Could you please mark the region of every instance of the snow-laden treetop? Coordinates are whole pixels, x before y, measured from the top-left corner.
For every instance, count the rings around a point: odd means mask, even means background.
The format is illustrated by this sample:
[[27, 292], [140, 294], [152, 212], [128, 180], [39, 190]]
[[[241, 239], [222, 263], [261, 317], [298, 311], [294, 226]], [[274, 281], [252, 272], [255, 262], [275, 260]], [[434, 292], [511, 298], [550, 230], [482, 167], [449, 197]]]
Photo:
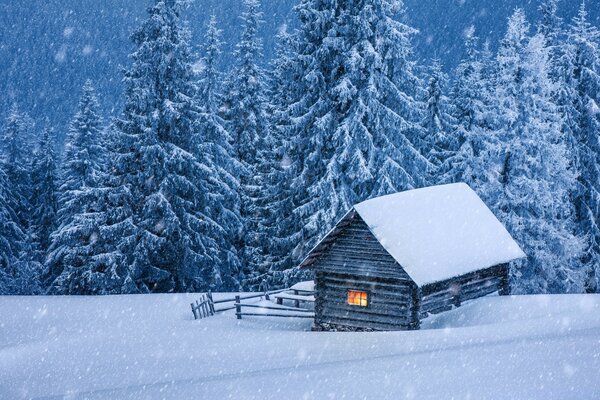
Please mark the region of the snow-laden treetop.
[[381, 244], [419, 286], [443, 280], [524, 257], [524, 253], [505, 228], [473, 190], [465, 183], [456, 183], [406, 191], [371, 199], [357, 204], [354, 208]]

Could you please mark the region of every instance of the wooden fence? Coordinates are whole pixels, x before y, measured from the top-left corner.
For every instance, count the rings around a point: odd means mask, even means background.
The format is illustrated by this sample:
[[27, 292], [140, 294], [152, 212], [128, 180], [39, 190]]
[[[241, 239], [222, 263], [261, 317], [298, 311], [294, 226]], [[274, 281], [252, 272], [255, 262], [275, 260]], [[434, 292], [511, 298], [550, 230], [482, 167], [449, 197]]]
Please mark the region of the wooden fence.
[[201, 294], [200, 300], [196, 300], [196, 302], [191, 304], [191, 306], [194, 317], [195, 320], [205, 318], [214, 315], [215, 311], [214, 306], [212, 299], [212, 295], [209, 291], [208, 294]]
[[[311, 318], [314, 318], [314, 312], [310, 310], [298, 308], [279, 306], [269, 306], [241, 303], [242, 297], [237, 295], [235, 298], [236, 319], [242, 319], [242, 316], [254, 316], [277, 317]], [[297, 314], [287, 314], [268, 312], [267, 313], [261, 312], [243, 312], [243, 308], [253, 308], [263, 310], [292, 311]]]
[[[285, 291], [290, 289], [279, 289], [281, 290], [267, 291], [261, 293], [245, 295], [237, 295], [233, 297], [217, 300], [213, 300], [212, 292], [208, 291], [206, 294], [202, 294], [199, 301], [198, 299], [195, 303], [191, 303], [191, 307], [195, 320], [205, 318], [214, 315], [215, 313], [235, 309], [237, 309], [235, 305], [243, 300], [263, 297], [267, 300], [270, 300], [270, 295]], [[232, 305], [228, 305], [217, 309], [215, 305], [220, 304], [224, 304], [226, 303], [233, 303]]]

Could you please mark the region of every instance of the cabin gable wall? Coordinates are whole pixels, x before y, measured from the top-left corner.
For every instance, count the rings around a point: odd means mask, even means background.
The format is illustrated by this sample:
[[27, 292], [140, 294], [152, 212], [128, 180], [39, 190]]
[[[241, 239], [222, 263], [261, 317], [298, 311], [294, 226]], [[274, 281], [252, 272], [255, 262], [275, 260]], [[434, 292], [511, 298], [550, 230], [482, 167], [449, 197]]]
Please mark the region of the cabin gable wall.
[[[419, 304], [418, 291], [415, 284], [401, 267], [373, 236], [368, 227], [357, 214], [353, 214], [344, 227], [337, 232], [329, 245], [322, 252], [312, 265], [315, 271], [315, 288], [316, 292], [315, 315], [315, 328], [320, 329], [332, 329], [345, 328], [385, 330], [416, 329], [419, 324]], [[366, 291], [368, 295], [368, 307], [347, 304], [348, 290]]]

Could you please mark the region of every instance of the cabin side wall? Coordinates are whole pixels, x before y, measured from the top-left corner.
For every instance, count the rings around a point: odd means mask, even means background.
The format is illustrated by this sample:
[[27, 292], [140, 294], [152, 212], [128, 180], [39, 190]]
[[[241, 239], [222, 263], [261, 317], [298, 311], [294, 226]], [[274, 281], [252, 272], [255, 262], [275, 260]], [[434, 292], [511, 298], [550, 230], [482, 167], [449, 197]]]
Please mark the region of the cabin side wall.
[[427, 314], [433, 314], [448, 310], [455, 306], [460, 306], [461, 302], [481, 297], [496, 292], [502, 295], [508, 294], [508, 264], [502, 264], [496, 266], [432, 284], [424, 286], [421, 290], [421, 319], [427, 316]]
[[[332, 243], [314, 262], [316, 299], [315, 306], [315, 329], [364, 329], [387, 330], [418, 329], [419, 325], [419, 299], [416, 285], [376, 239], [359, 216], [355, 215], [336, 236]], [[368, 306], [364, 307], [347, 304], [347, 290], [367, 291], [369, 297]]]

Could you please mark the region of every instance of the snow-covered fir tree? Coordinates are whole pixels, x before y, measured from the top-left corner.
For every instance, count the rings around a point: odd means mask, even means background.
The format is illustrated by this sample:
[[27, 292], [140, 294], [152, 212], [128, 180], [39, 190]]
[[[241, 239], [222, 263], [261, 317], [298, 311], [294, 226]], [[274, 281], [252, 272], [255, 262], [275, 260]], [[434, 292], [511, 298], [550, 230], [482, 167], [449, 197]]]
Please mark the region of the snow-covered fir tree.
[[30, 201], [31, 207], [30, 230], [33, 241], [32, 245], [36, 254], [32, 257], [35, 261], [43, 263], [51, 243], [51, 234], [56, 227], [58, 216], [58, 208], [57, 191], [58, 187], [57, 168], [57, 163], [55, 147], [55, 136], [52, 128], [46, 127], [43, 132], [37, 148], [34, 153], [31, 171], [31, 196]]
[[528, 36], [529, 26], [521, 9], [517, 9], [509, 20], [507, 32], [501, 44], [497, 59], [499, 67], [496, 95], [503, 119], [499, 125], [499, 140], [491, 157], [498, 156], [497, 179], [490, 184], [496, 187], [497, 197], [489, 202], [528, 256], [526, 260], [518, 262], [511, 272], [512, 290], [517, 293], [536, 293], [581, 291], [583, 282], [581, 269], [577, 262], [582, 246], [581, 240], [574, 235], [573, 212], [569, 198], [570, 191], [576, 181], [576, 173], [569, 166], [569, 152], [561, 131], [560, 117], [552, 98], [553, 84], [549, 76], [549, 50], [543, 35]]
[[117, 273], [113, 254], [112, 241], [106, 242], [106, 235], [102, 228], [106, 221], [108, 209], [106, 185], [108, 181], [105, 164], [109, 158], [105, 148], [104, 131], [98, 103], [92, 84], [88, 81], [84, 86], [77, 112], [72, 120], [65, 144], [65, 157], [61, 171], [60, 195], [58, 201], [58, 226], [51, 236], [52, 243], [49, 248], [44, 279], [49, 293], [68, 294], [102, 294], [123, 292], [123, 271]]
[[204, 53], [199, 74], [199, 84], [197, 102], [200, 109], [195, 147], [198, 161], [203, 167], [203, 177], [199, 183], [207, 194], [207, 209], [211, 211], [210, 217], [214, 220], [213, 229], [204, 235], [212, 235], [218, 248], [219, 261], [214, 263], [213, 271], [202, 279], [212, 288], [217, 288], [221, 290], [238, 290], [240, 285], [237, 274], [241, 267], [236, 246], [243, 227], [243, 222], [240, 216], [240, 188], [237, 176], [241, 168], [239, 162], [235, 159], [231, 136], [225, 127], [226, 123], [220, 115], [222, 100], [222, 75], [217, 67], [221, 50], [221, 31], [217, 26], [216, 17], [210, 19], [205, 37]]
[[561, 54], [561, 42], [563, 38], [562, 19], [558, 15], [558, 10], [559, 0], [545, 0], [540, 4], [539, 9], [541, 15], [541, 19], [537, 27], [537, 32], [543, 35], [546, 46], [549, 50], [550, 76], [555, 82], [557, 78], [557, 64]]
[[266, 177], [274, 161], [272, 153], [273, 146], [267, 111], [267, 101], [265, 97], [265, 73], [258, 63], [261, 56], [262, 43], [257, 34], [262, 16], [259, 0], [244, 0], [245, 9], [241, 16], [242, 32], [235, 51], [236, 64], [230, 73], [225, 104], [225, 116], [227, 120], [227, 126], [233, 140], [234, 153], [240, 163], [239, 178], [241, 203], [240, 208], [240, 215], [244, 224], [237, 246], [242, 267], [237, 277], [241, 285], [266, 271], [263, 258], [267, 251], [268, 239], [261, 228], [261, 223], [269, 204], [269, 187]]
[[426, 106], [426, 112], [422, 124], [425, 130], [425, 136], [428, 140], [429, 144], [426, 155], [433, 167], [432, 172], [435, 175], [429, 180], [436, 183], [438, 179], [438, 167], [451, 155], [451, 151], [449, 143], [451, 140], [450, 135], [454, 129], [455, 122], [452, 113], [452, 108], [448, 98], [445, 93], [448, 83], [448, 76], [443, 72], [441, 63], [439, 59], [434, 59], [430, 68], [425, 100]]
[[64, 160], [61, 167], [60, 204], [59, 218], [61, 223], [69, 219], [76, 213], [86, 206], [86, 198], [79, 198], [83, 190], [89, 187], [98, 187], [99, 182], [102, 178], [99, 172], [105, 160], [101, 145], [101, 139], [103, 124], [100, 114], [99, 104], [91, 81], [85, 81], [82, 94], [77, 111], [70, 125], [65, 144], [64, 153]]
[[263, 223], [263, 228], [268, 234], [270, 245], [268, 255], [270, 282], [271, 286], [288, 283], [282, 272], [294, 267], [294, 263], [301, 255], [292, 253], [299, 240], [300, 223], [297, 215], [293, 212], [295, 196], [299, 189], [293, 186], [294, 173], [298, 166], [296, 161], [289, 156], [293, 151], [294, 140], [291, 140], [293, 131], [293, 122], [288, 109], [296, 97], [294, 91], [297, 87], [296, 82], [300, 79], [299, 74], [297, 54], [297, 36], [293, 33], [288, 32], [286, 25], [278, 32], [275, 58], [272, 62], [269, 78], [269, 90], [268, 94], [271, 120], [271, 129], [275, 151], [275, 157], [276, 161], [268, 177], [270, 184], [276, 188], [271, 195], [270, 212]]
[[17, 203], [14, 195], [12, 191], [12, 186], [3, 169], [5, 167], [0, 163], [0, 294], [12, 294], [19, 293], [21, 289], [18, 280], [19, 271], [17, 267], [23, 256], [23, 249], [25, 244], [26, 236], [22, 229], [15, 211], [13, 207]]
[[588, 20], [585, 2], [583, 2], [568, 31], [568, 38], [563, 48], [560, 64], [559, 83], [562, 89], [558, 98], [564, 120], [564, 133], [572, 138], [572, 164], [578, 171], [578, 184], [573, 193], [577, 222], [577, 233], [586, 239], [586, 247], [581, 260], [582, 268], [588, 270], [585, 291], [597, 291], [600, 278], [600, 149], [600, 31], [591, 25]]
[[27, 231], [29, 223], [30, 207], [29, 201], [30, 193], [30, 159], [31, 147], [28, 145], [32, 135], [33, 127], [33, 122], [27, 114], [20, 111], [15, 104], [13, 105], [8, 115], [1, 139], [2, 159], [4, 170], [12, 191], [14, 198], [13, 210], [17, 215], [20, 226], [23, 231]]
[[418, 101], [420, 82], [415, 73], [410, 39], [415, 30], [395, 19], [402, 11], [400, 1], [386, 0], [369, 0], [346, 2], [303, 0], [296, 8], [300, 22], [298, 41], [298, 56], [301, 70], [295, 91], [299, 96], [292, 101], [288, 111], [294, 120], [293, 144], [290, 156], [296, 166], [294, 186], [306, 188], [296, 196], [294, 209], [302, 223], [296, 254], [305, 254], [321, 235], [325, 233], [341, 215], [355, 203], [370, 197], [425, 185], [428, 160], [422, 155], [424, 134], [420, 124], [425, 106]]
[[[138, 290], [159, 292], [204, 290], [210, 287], [210, 282], [203, 281], [206, 276], [212, 275], [219, 256], [214, 238], [203, 233], [214, 230], [214, 222], [210, 217], [208, 194], [198, 185], [205, 180], [202, 165], [196, 161], [194, 144], [199, 111], [194, 99], [196, 89], [189, 46], [189, 34], [180, 17], [187, 2], [182, 0], [156, 0], [148, 10], [148, 17], [131, 36], [135, 49], [131, 56], [132, 64], [125, 74], [125, 106], [122, 115], [116, 122], [119, 139], [128, 150], [121, 151], [115, 169], [119, 170], [125, 186], [131, 193], [130, 207], [137, 232], [136, 243], [131, 255], [133, 276]], [[125, 211], [127, 206], [119, 207]]]
[[466, 182], [484, 199], [488, 198], [484, 185], [487, 181], [491, 165], [488, 150], [494, 139], [490, 121], [493, 117], [491, 89], [494, 87], [490, 76], [485, 76], [487, 64], [484, 52], [479, 50], [479, 39], [476, 35], [473, 26], [467, 30], [465, 45], [465, 54], [458, 66], [455, 73], [455, 80], [450, 96], [452, 106], [453, 130], [447, 135], [445, 139], [437, 143], [437, 148], [444, 152], [446, 156], [438, 167], [437, 183]]

